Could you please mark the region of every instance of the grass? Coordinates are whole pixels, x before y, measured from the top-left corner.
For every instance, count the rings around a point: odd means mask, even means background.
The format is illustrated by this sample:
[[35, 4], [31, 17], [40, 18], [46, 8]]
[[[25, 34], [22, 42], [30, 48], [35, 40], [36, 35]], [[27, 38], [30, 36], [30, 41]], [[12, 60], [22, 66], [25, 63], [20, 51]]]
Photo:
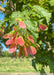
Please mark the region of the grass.
[[1, 57], [0, 60], [0, 72], [35, 72], [35, 69], [32, 67], [31, 60], [24, 58], [22, 62], [22, 59], [15, 58], [5, 57]]
[[[0, 72], [16, 72], [20, 73], [29, 72], [38, 72], [36, 71], [35, 70], [32, 66], [32, 61], [31, 60], [33, 59], [29, 58], [24, 58], [23, 60], [18, 58], [5, 57], [0, 57]], [[46, 72], [49, 72], [50, 71], [49, 68], [45, 68]], [[38, 64], [37, 66], [39, 67]], [[40, 67], [41, 67], [41, 66], [40, 65]]]

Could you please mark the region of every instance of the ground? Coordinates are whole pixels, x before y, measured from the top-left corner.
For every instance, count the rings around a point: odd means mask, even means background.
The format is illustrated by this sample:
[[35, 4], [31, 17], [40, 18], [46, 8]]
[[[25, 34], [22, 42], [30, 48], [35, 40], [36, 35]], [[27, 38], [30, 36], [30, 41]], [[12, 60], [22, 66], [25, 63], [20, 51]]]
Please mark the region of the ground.
[[[31, 62], [32, 58], [27, 58], [21, 59], [17, 58], [5, 57], [0, 57], [0, 73], [3, 72], [5, 73], [6, 72], [21, 73], [24, 73], [29, 72], [36, 73], [37, 72], [32, 66], [32, 60]], [[51, 70], [48, 68], [45, 69], [47, 73], [48, 72]], [[42, 66], [38, 67], [39, 68]], [[38, 66], [38, 65], [37, 64], [37, 66]]]

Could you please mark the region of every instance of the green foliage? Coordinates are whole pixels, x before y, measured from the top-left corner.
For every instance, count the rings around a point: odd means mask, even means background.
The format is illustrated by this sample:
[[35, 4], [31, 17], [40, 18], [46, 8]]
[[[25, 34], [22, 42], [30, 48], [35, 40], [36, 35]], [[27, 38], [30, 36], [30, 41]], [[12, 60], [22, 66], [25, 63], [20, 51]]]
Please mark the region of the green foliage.
[[[0, 57], [14, 57], [14, 55], [9, 53], [8, 51], [3, 51], [5, 52], [2, 52]], [[16, 54], [16, 57], [18, 57], [18, 51]]]
[[34, 7], [33, 5], [33, 10], [37, 12], [35, 13], [38, 13], [40, 16], [40, 18], [45, 18], [47, 23], [48, 23], [51, 16], [51, 13], [50, 13], [45, 9], [40, 6], [36, 5]]
[[2, 52], [1, 57], [11, 57], [13, 55], [11, 54], [7, 51], [3, 51], [5, 52]]
[[51, 6], [54, 6], [54, 0], [50, 0], [49, 2]]

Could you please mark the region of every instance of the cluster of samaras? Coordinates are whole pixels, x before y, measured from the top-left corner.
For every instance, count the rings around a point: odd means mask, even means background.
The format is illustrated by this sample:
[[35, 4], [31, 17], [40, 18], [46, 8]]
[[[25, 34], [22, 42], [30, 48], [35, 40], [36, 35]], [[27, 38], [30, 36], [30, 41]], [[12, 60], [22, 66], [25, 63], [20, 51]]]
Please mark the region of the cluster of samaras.
[[[20, 58], [23, 53], [25, 57], [26, 56], [29, 55], [27, 54], [32, 55], [36, 54], [37, 51], [35, 47], [31, 46], [31, 44], [26, 44], [26, 42], [23, 37], [24, 36], [19, 35], [18, 37], [17, 34], [18, 34], [16, 30], [16, 27], [13, 27], [13, 29], [15, 32], [16, 33], [12, 34], [9, 33], [3, 36], [4, 39], [8, 39], [5, 44], [7, 45], [5, 46], [10, 46], [9, 49], [9, 53], [12, 53], [16, 51], [18, 45], [19, 47], [19, 56]], [[25, 29], [26, 28], [26, 24], [22, 21], [19, 21], [18, 25], [20, 26], [18, 27]], [[27, 39], [34, 44], [35, 44], [35, 43], [32, 36], [30, 35], [26, 37], [28, 38]], [[47, 27], [48, 26], [44, 25], [40, 24], [39, 27], [41, 30], [45, 30]], [[2, 31], [1, 29], [0, 33]]]

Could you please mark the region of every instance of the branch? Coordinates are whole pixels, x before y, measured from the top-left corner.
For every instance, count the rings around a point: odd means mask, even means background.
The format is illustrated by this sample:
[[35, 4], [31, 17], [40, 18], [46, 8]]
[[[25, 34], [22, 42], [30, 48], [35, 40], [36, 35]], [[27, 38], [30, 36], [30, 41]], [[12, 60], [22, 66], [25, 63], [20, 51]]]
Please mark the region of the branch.
[[45, 42], [48, 46], [48, 48], [49, 46], [48, 51], [52, 49], [51, 48], [50, 42], [45, 41]]
[[16, 4], [15, 2], [14, 6], [12, 1], [9, 1], [11, 8], [12, 11], [16, 11]]
[[46, 41], [47, 37], [45, 35], [45, 37], [42, 41], [47, 44], [48, 48], [48, 52], [49, 51], [51, 50], [51, 46], [49, 40], [48, 42]]

